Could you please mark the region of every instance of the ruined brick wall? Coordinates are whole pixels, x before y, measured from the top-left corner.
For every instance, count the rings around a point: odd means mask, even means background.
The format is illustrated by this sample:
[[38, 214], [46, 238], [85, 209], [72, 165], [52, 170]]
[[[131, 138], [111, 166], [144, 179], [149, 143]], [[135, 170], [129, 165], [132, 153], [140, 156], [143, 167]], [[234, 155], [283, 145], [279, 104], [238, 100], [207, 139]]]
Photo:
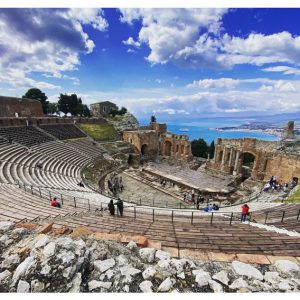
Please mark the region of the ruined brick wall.
[[42, 106], [40, 102], [36, 100], [28, 99], [24, 98], [24, 99], [20, 98], [1, 96], [0, 97], [0, 117], [15, 117], [15, 113], [18, 113], [19, 118], [20, 117], [43, 117], [44, 115], [42, 110]]
[[104, 116], [108, 116], [112, 109], [113, 110], [117, 110], [118, 108], [119, 107], [115, 104], [111, 102], [107, 101], [103, 102], [101, 102], [92, 104], [90, 105], [91, 111], [93, 116], [98, 117]]

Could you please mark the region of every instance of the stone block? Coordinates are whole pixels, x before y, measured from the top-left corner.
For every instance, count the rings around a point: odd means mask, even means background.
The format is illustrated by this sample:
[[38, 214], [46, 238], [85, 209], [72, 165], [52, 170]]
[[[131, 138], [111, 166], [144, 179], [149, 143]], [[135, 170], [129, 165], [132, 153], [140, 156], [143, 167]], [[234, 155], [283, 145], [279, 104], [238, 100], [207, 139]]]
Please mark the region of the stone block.
[[[162, 248], [161, 242], [153, 241], [149, 239], [148, 238], [148, 243], [147, 247], [154, 248], [157, 250], [162, 250]], [[163, 251], [164, 250], [165, 251], [169, 251], [165, 248], [170, 248], [168, 247], [164, 247]]]
[[51, 231], [52, 229], [52, 227], [54, 223], [50, 223], [46, 224], [39, 229], [38, 232], [40, 234], [45, 234]]
[[209, 260], [214, 261], [227, 262], [231, 262], [235, 260], [236, 260], [236, 254], [232, 253], [231, 254], [229, 253], [208, 252], [208, 256]]
[[80, 237], [87, 236], [93, 233], [92, 232], [92, 231], [86, 227], [84, 226], [80, 226], [73, 230], [74, 231], [70, 234], [69, 235], [70, 237], [75, 238]]
[[270, 264], [270, 262], [266, 256], [264, 255], [246, 254], [237, 254], [237, 260], [242, 261], [240, 262], [255, 264]]
[[179, 250], [179, 254], [180, 258], [185, 258], [201, 260], [209, 260], [209, 258], [208, 253], [195, 250], [184, 249], [180, 249], [182, 250]]
[[66, 234], [70, 232], [70, 228], [66, 226], [63, 226], [52, 230], [52, 235], [54, 236]]
[[170, 253], [171, 257], [177, 257], [175, 258], [179, 257], [178, 248], [172, 247], [162, 247], [161, 250], [165, 251]]
[[17, 223], [16, 226], [18, 228], [25, 228], [29, 230], [35, 230], [38, 226], [38, 224], [30, 223]]
[[272, 263], [270, 264], [274, 264], [277, 260], [288, 260], [295, 263], [299, 264], [299, 260], [298, 262], [297, 258], [289, 256], [267, 256], [268, 260]]

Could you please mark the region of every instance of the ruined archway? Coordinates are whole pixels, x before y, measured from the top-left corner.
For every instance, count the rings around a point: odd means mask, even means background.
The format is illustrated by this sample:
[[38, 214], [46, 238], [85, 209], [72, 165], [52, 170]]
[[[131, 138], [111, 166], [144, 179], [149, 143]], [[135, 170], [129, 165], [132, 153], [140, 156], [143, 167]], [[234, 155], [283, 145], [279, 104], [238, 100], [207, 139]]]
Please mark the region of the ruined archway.
[[247, 178], [251, 177], [251, 176], [255, 161], [255, 155], [249, 152], [244, 152], [242, 156], [242, 180], [246, 180]]
[[148, 145], [147, 144], [143, 144], [141, 148], [141, 154], [144, 155], [148, 154]]
[[128, 165], [131, 166], [134, 164], [133, 158], [132, 154], [129, 154], [127, 161]]
[[164, 155], [167, 156], [171, 156], [171, 151], [172, 143], [169, 141], [165, 141], [165, 148]]

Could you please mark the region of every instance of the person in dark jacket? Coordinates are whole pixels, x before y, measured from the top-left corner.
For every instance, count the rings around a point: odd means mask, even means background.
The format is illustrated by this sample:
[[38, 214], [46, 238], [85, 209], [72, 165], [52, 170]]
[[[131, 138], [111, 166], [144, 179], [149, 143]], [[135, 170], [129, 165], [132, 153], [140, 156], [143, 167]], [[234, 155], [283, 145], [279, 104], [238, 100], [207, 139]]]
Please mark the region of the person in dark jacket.
[[117, 210], [118, 216], [119, 214], [122, 218], [123, 214], [123, 208], [124, 210], [123, 202], [119, 197], [118, 200], [116, 204], [117, 206]]
[[111, 215], [115, 215], [115, 207], [112, 199], [111, 198], [109, 205], [108, 203], [108, 208]]

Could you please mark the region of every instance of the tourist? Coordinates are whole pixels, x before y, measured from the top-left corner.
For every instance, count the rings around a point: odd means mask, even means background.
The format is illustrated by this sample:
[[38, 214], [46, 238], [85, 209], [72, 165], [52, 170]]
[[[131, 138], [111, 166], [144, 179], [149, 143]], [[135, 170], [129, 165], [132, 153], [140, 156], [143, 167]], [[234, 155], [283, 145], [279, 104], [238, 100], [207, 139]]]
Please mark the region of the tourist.
[[43, 164], [43, 161], [41, 160], [39, 160], [37, 164], [37, 167], [41, 169]]
[[246, 204], [245, 203], [242, 207], [241, 220], [241, 222], [245, 222], [246, 221], [246, 217], [249, 213], [249, 206]]
[[288, 183], [284, 183], [283, 187], [283, 191], [286, 192], [288, 191]]
[[124, 210], [123, 202], [119, 197], [118, 200], [116, 204], [117, 206], [117, 214], [121, 216], [122, 218], [123, 216], [123, 208]]
[[200, 202], [200, 197], [199, 196], [201, 195], [198, 195], [196, 203], [196, 209], [199, 210]]
[[56, 206], [57, 208], [61, 208], [61, 204], [59, 200], [56, 198], [55, 197], [56, 201]]
[[51, 200], [50, 204], [51, 206], [56, 207], [57, 207], [57, 198], [55, 197]]
[[115, 207], [112, 199], [111, 199], [108, 205], [108, 208], [111, 215], [115, 215]]
[[217, 204], [213, 204], [213, 210], [219, 210], [219, 206]]
[[271, 187], [269, 182], [267, 182], [264, 187], [263, 190], [263, 192], [268, 192], [270, 187]]

